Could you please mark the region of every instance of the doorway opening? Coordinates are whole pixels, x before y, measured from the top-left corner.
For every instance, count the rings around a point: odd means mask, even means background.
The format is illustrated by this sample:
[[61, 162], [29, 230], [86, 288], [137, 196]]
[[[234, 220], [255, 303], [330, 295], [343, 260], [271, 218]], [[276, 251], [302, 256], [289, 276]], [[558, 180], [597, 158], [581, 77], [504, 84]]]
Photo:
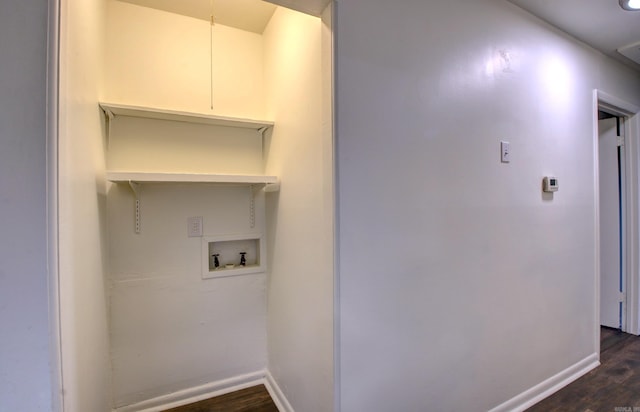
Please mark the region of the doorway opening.
[[618, 116], [605, 110], [599, 109], [598, 114], [598, 156], [599, 204], [600, 212], [599, 216], [600, 236], [600, 325], [609, 328], [626, 331], [626, 320], [625, 311], [626, 299], [625, 230], [625, 194], [624, 117]]
[[[638, 219], [640, 215], [638, 205], [638, 148], [639, 116], [640, 108], [596, 89], [594, 93], [594, 132], [596, 202], [596, 262], [597, 278], [596, 287], [597, 311], [597, 331], [605, 327], [637, 335], [639, 331], [638, 318], [639, 254], [636, 248], [639, 240]], [[596, 342], [600, 347], [600, 339], [597, 335]]]

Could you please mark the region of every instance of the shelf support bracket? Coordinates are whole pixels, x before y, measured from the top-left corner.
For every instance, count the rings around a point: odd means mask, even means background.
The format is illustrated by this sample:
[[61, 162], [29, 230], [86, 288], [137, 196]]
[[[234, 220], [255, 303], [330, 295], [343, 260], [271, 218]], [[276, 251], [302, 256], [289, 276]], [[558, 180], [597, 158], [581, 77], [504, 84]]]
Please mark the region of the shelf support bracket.
[[249, 185], [249, 220], [250, 228], [255, 228], [255, 199], [257, 195], [262, 189], [265, 193], [276, 192], [280, 190], [280, 183], [257, 184], [253, 184]]
[[265, 126], [258, 129], [257, 128], [258, 133], [262, 136], [260, 137], [264, 138], [265, 131], [266, 132], [271, 126]]
[[250, 228], [254, 228], [255, 226], [255, 196], [256, 194], [255, 185], [249, 185], [249, 220]]
[[103, 109], [103, 110], [105, 114], [106, 125], [105, 123], [106, 128], [107, 146], [108, 147], [109, 146], [111, 130], [111, 123], [115, 117], [115, 115], [111, 110], [107, 109]]
[[280, 189], [280, 183], [269, 183], [264, 186], [263, 191], [266, 193], [278, 192]]
[[257, 129], [257, 132], [261, 140], [261, 144], [263, 157], [263, 166], [264, 164], [264, 159], [266, 158], [265, 153], [265, 134], [268, 129], [272, 127], [272, 126], [268, 125], [270, 126], [264, 126]]
[[141, 187], [140, 183], [132, 181], [128, 181], [128, 183], [133, 192], [135, 196], [135, 233], [139, 235], [141, 231], [140, 228], [140, 195]]

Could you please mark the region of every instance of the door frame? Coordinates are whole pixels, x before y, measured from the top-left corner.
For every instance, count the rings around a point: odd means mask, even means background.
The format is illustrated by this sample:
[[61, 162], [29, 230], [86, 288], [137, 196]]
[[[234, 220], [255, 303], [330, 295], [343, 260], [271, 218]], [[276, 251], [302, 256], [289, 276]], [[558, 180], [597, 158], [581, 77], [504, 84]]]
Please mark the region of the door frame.
[[[599, 224], [600, 236], [600, 326], [619, 328], [623, 331], [627, 331], [626, 306], [626, 296], [627, 288], [626, 284], [627, 272], [626, 262], [627, 252], [625, 248], [626, 242], [624, 237], [627, 233], [626, 224], [626, 168], [624, 134], [623, 130], [625, 118], [610, 113], [600, 105], [598, 126], [599, 140], [598, 162], [599, 188], [598, 203], [600, 220]], [[615, 286], [617, 292], [615, 299], [619, 303], [615, 303], [615, 321], [613, 321], [613, 298], [611, 289]], [[613, 235], [619, 243], [614, 257], [612, 248], [615, 243], [607, 244], [614, 241]], [[602, 136], [605, 129], [601, 113], [606, 113], [606, 136]], [[613, 268], [611, 259], [615, 259], [618, 266], [616, 272], [612, 272]], [[604, 225], [602, 221], [605, 210], [608, 215], [606, 219], [608, 223]], [[616, 196], [612, 198], [614, 188], [613, 173], [615, 167], [615, 190]], [[607, 176], [606, 183], [607, 187], [603, 187], [603, 174]], [[602, 265], [606, 255], [608, 262], [605, 269]], [[615, 224], [611, 214], [615, 208]], [[620, 295], [624, 297], [618, 301]], [[603, 165], [603, 156], [606, 161]], [[615, 163], [613, 157], [615, 151]]]
[[597, 89], [593, 93], [593, 129], [594, 151], [595, 219], [596, 241], [595, 259], [596, 277], [596, 306], [596, 346], [600, 345], [599, 333], [600, 327], [600, 235], [599, 222], [600, 218], [599, 203], [600, 196], [599, 179], [599, 157], [598, 140], [599, 136], [598, 117], [598, 111], [602, 110], [625, 119], [624, 124], [624, 133], [623, 168], [622, 172], [624, 176], [623, 181], [623, 245], [622, 243], [624, 277], [626, 298], [623, 307], [623, 316], [626, 332], [636, 335], [640, 334], [639, 296], [640, 278], [640, 253], [637, 249], [640, 244], [640, 208], [638, 196], [640, 195], [638, 169], [640, 154], [640, 107]]
[[64, 408], [62, 365], [62, 338], [60, 326], [60, 290], [59, 267], [59, 246], [58, 239], [59, 231], [58, 208], [58, 150], [59, 88], [60, 0], [50, 0], [48, 6], [47, 73], [46, 126], [46, 160], [47, 180], [46, 184], [47, 232], [47, 267], [49, 310], [49, 356], [51, 387], [51, 404], [52, 412], [62, 412]]

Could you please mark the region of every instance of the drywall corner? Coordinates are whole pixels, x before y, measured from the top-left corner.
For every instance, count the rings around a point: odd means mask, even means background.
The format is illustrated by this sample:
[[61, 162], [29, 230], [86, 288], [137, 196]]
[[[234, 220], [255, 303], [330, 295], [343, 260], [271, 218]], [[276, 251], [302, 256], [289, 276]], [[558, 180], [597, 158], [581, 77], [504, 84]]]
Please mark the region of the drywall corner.
[[332, 151], [330, 111], [323, 112], [323, 85], [322, 36], [322, 24], [320, 19], [283, 8], [278, 8], [264, 33], [265, 51], [265, 79], [268, 117], [274, 119], [276, 126], [266, 144], [266, 173], [281, 176], [282, 185], [281, 192], [267, 196], [267, 242], [269, 246], [268, 313], [268, 369], [293, 408], [308, 411], [324, 411], [333, 409], [333, 242]]
[[107, 260], [105, 153], [106, 141], [103, 131], [103, 116], [98, 106], [103, 86], [103, 61], [105, 0], [78, 2], [63, 0], [60, 4], [60, 30], [58, 161], [59, 239], [60, 319], [62, 350], [62, 363], [65, 411], [78, 412], [91, 410], [102, 411], [110, 409], [111, 403], [106, 274]]

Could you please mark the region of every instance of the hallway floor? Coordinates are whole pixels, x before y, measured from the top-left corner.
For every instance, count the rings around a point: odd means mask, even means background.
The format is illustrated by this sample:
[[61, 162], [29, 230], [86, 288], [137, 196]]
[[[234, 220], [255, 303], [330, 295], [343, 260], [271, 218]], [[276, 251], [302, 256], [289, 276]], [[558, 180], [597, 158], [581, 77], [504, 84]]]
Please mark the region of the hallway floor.
[[564, 412], [568, 411], [587, 412], [613, 411], [617, 410], [626, 411], [640, 410], [640, 337], [628, 334], [612, 329], [602, 327], [601, 332], [601, 366], [590, 372], [553, 395], [528, 409], [527, 412]]
[[[562, 412], [573, 411], [577, 412], [628, 411], [640, 410], [640, 337], [635, 336], [612, 329], [602, 327], [601, 332], [601, 366], [592, 371], [548, 398], [529, 408], [526, 412]], [[278, 412], [277, 408], [263, 385], [260, 385], [188, 405], [171, 409], [164, 412]]]
[[191, 404], [167, 410], [164, 412], [278, 412], [277, 408], [264, 385], [259, 385], [227, 394], [205, 400]]

